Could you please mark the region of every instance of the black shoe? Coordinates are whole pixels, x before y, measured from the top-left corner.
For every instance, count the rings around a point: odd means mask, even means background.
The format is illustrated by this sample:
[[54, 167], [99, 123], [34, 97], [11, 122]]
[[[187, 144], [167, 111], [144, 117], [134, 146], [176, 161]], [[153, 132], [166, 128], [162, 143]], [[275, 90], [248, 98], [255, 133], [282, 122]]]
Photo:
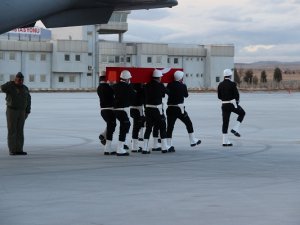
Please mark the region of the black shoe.
[[168, 150], [161, 150], [161, 153], [168, 153]]
[[139, 141], [143, 141], [145, 139], [141, 138], [138, 138]]
[[161, 143], [161, 139], [159, 137], [158, 142], [159, 143]]
[[116, 151], [112, 151], [114, 152], [104, 152], [104, 155], [116, 155]]
[[191, 147], [193, 147], [197, 145], [201, 144], [201, 140], [199, 140], [195, 143], [191, 144]]
[[175, 150], [174, 146], [171, 146], [168, 150], [168, 152], [173, 153], [171, 152], [175, 152]]
[[142, 153], [143, 154], [150, 154], [152, 152], [143, 150]]
[[142, 148], [140, 146], [138, 150], [131, 150], [131, 152], [136, 153], [142, 152]]
[[124, 149], [127, 150], [129, 149], [128, 145], [124, 144]]
[[129, 153], [127, 152], [125, 153], [116, 153], [117, 156], [129, 156]]
[[229, 144], [223, 144], [223, 147], [230, 147], [234, 145], [231, 143]]
[[27, 155], [27, 152], [13, 152], [15, 153], [11, 152], [8, 154], [13, 155]]
[[157, 148], [152, 148], [152, 151], [161, 151], [161, 148], [159, 147]]
[[232, 133], [236, 136], [239, 137], [241, 136], [238, 132], [232, 129], [231, 132]]

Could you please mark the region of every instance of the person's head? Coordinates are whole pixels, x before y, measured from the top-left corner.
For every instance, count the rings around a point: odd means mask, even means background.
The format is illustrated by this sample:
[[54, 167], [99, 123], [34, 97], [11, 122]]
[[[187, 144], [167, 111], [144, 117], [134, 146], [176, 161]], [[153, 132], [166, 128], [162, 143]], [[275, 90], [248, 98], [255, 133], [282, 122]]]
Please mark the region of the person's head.
[[121, 82], [122, 81], [128, 83], [130, 82], [131, 77], [132, 77], [130, 72], [127, 70], [123, 70], [120, 75]]
[[23, 85], [24, 79], [24, 77], [22, 73], [20, 72], [18, 72], [15, 77], [14, 81], [16, 85], [20, 86]]
[[99, 77], [99, 81], [101, 82], [105, 82], [106, 80], [106, 72], [104, 71], [102, 71]]
[[223, 72], [224, 79], [231, 79], [231, 77], [233, 74], [231, 69], [225, 69]]
[[159, 70], [156, 69], [153, 71], [152, 78], [158, 81], [160, 81], [162, 76], [163, 76], [162, 72]]
[[182, 81], [184, 76], [184, 72], [182, 71], [177, 71], [174, 73], [174, 77], [175, 81]]

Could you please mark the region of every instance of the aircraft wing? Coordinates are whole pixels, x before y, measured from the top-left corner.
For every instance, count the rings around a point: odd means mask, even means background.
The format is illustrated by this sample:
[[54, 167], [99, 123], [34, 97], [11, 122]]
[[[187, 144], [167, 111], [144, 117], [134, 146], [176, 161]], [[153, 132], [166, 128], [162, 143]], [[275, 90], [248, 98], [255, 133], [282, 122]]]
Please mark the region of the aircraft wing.
[[178, 5], [177, 0], [0, 0], [0, 34], [11, 30], [15, 28], [30, 26], [40, 19], [44, 24], [45, 26], [51, 28], [56, 27], [73, 26], [97, 24], [104, 24], [108, 22], [113, 11], [128, 10], [145, 9], [171, 7]]

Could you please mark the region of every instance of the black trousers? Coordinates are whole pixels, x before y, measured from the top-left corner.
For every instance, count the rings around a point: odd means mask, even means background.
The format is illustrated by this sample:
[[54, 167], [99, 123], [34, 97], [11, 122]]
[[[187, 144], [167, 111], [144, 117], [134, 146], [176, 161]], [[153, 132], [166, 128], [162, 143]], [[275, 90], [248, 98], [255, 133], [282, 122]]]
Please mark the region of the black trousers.
[[116, 124], [116, 117], [114, 111], [109, 109], [104, 109], [106, 110], [101, 110], [101, 115], [104, 120], [105, 121], [107, 125], [106, 130], [106, 139], [111, 141], [113, 138], [113, 134], [115, 130]]
[[169, 106], [167, 109], [166, 113], [167, 115], [167, 138], [172, 138], [172, 135], [174, 128], [175, 123], [177, 119], [181, 120], [185, 125], [188, 133], [193, 133], [194, 131], [192, 122], [186, 111], [185, 110], [183, 114], [180, 108], [176, 106]]
[[237, 121], [242, 122], [244, 118], [245, 114], [245, 112], [241, 106], [238, 106], [236, 109], [232, 103], [224, 103], [226, 104], [222, 104], [222, 112], [223, 122], [222, 129], [222, 133], [225, 134], [228, 132], [228, 128], [229, 124], [230, 116], [232, 112], [238, 115]]
[[126, 136], [129, 131], [130, 127], [130, 121], [126, 111], [120, 110], [115, 110], [115, 114], [118, 121], [119, 119], [120, 124], [119, 139], [119, 141], [124, 142], [125, 142]]
[[144, 127], [145, 119], [145, 117], [144, 116], [140, 114], [140, 110], [133, 108], [131, 108], [130, 111], [130, 117], [133, 118], [133, 122], [132, 135], [132, 139], [138, 139], [138, 135], [141, 128]]
[[167, 138], [166, 137], [166, 120], [164, 114], [161, 114], [160, 110], [156, 108], [154, 108], [146, 107], [145, 111], [146, 121], [146, 128], [144, 136], [144, 139], [149, 139], [152, 131], [153, 127], [157, 127], [160, 133], [160, 137], [163, 139]]

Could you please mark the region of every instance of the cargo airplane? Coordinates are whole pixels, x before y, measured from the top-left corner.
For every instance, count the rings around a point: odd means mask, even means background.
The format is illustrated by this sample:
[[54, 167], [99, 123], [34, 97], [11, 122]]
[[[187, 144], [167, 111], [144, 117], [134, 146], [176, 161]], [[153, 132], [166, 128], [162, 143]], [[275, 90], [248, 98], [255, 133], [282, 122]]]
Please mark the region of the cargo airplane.
[[16, 28], [25, 27], [33, 27], [36, 21], [41, 20], [46, 27], [49, 28], [86, 25], [99, 24], [104, 24], [108, 22], [113, 12], [114, 11], [144, 9], [170, 7], [176, 6], [178, 4], [177, 0], [0, 0], [0, 34]]

